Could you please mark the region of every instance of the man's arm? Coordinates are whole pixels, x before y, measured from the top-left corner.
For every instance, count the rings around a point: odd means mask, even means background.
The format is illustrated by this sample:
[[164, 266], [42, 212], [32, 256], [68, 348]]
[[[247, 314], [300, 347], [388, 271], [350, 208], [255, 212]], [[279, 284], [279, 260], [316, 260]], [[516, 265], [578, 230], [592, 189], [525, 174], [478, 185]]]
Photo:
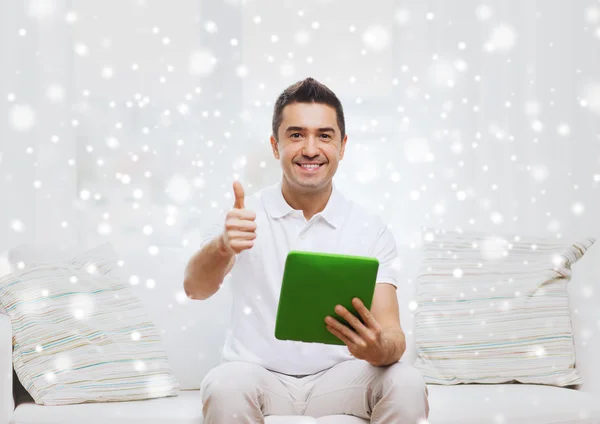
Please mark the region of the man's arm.
[[256, 234], [255, 212], [245, 209], [245, 196], [243, 188], [240, 182], [234, 180], [233, 187], [235, 198], [234, 208], [226, 214], [223, 231], [215, 237], [190, 259], [186, 267], [184, 279], [184, 291], [189, 298], [205, 300], [217, 292], [225, 277], [231, 270], [235, 262], [235, 256], [245, 250], [252, 248]]
[[395, 363], [400, 359], [406, 348], [404, 334], [400, 327], [397, 300], [394, 285], [378, 282], [370, 311], [358, 297], [352, 300], [353, 305], [363, 320], [360, 320], [341, 305], [337, 305], [334, 309], [349, 325], [344, 325], [338, 320], [330, 316], [325, 317], [325, 323], [328, 330], [342, 340], [355, 358], [364, 360], [375, 366], [385, 366]]
[[385, 353], [380, 363], [372, 365], [389, 365], [400, 360], [406, 349], [406, 342], [405, 335], [401, 327], [399, 315], [399, 308], [396, 291], [396, 287], [391, 284], [381, 283], [377, 283], [371, 307], [371, 312], [376, 320], [381, 325], [383, 343], [385, 347]]
[[226, 249], [222, 234], [214, 238], [195, 254], [190, 259], [185, 269], [184, 288], [186, 294], [189, 298], [203, 300], [207, 299], [217, 292], [225, 277], [231, 270], [235, 262], [235, 255]]
[[358, 299], [353, 299], [353, 305], [362, 318], [363, 323], [340, 304], [335, 308], [335, 312], [347, 321], [350, 325], [346, 326], [331, 317], [326, 318], [327, 329], [347, 344], [352, 355], [359, 359], [363, 359], [375, 366], [384, 366], [397, 362], [402, 356], [406, 349], [405, 335], [400, 325], [399, 309], [395, 284], [395, 271], [392, 265], [397, 255], [395, 241], [390, 229], [386, 226], [381, 229], [370, 255], [379, 259], [380, 265], [377, 276], [377, 282], [370, 310]]

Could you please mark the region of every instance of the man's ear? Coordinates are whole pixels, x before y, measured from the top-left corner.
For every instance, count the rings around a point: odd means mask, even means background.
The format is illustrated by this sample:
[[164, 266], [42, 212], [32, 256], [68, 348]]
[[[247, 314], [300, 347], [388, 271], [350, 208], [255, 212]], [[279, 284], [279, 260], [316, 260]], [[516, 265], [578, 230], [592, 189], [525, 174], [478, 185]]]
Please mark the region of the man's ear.
[[270, 141], [272, 148], [273, 154], [275, 158], [275, 159], [279, 160], [280, 158], [277, 141], [273, 135], [270, 137]]
[[344, 156], [345, 148], [348, 137], [346, 133], [343, 140], [342, 139], [341, 147], [340, 156], [339, 160], [342, 160]]

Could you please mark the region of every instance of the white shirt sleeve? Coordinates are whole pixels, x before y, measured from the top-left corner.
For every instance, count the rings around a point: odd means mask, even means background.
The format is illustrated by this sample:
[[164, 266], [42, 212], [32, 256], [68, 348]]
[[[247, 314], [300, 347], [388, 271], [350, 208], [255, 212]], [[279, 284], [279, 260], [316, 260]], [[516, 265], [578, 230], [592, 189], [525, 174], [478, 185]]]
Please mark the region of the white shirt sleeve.
[[396, 241], [392, 232], [384, 223], [373, 246], [371, 256], [376, 257], [379, 261], [379, 266], [376, 283], [388, 283], [398, 287], [396, 271], [393, 267], [393, 263], [397, 257]]
[[[225, 217], [219, 217], [209, 225], [202, 233], [199, 245], [197, 246], [197, 250], [201, 249], [224, 231], [224, 227]], [[238, 255], [234, 255], [234, 266], [238, 259]]]
[[224, 219], [221, 219], [214, 222], [209, 225], [203, 232], [201, 237], [200, 244], [197, 248], [202, 248], [211, 241], [217, 236], [223, 232], [224, 228], [224, 223]]

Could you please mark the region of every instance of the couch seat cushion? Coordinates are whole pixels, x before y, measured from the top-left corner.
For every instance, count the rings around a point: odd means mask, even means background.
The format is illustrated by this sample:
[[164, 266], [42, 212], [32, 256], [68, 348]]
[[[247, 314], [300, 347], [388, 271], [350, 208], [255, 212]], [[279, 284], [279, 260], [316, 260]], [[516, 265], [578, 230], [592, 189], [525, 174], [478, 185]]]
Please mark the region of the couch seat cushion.
[[[548, 386], [519, 384], [485, 385], [465, 385], [445, 386], [428, 384], [431, 411], [429, 418], [429, 424], [510, 424], [514, 423], [541, 424], [581, 423], [585, 424], [600, 423], [600, 406], [596, 406], [593, 395], [571, 389]], [[128, 402], [96, 403], [61, 406], [42, 406], [31, 403], [23, 403], [18, 406], [9, 424], [103, 424], [109, 422], [113, 424], [162, 424], [166, 422], [176, 424], [202, 424], [202, 416], [200, 391], [181, 391], [177, 397]], [[366, 424], [366, 421], [351, 416], [337, 416], [323, 417], [317, 420], [299, 417], [267, 417], [266, 424]]]
[[555, 424], [570, 423], [600, 424], [600, 406], [592, 394], [570, 389], [551, 386], [520, 384], [483, 385], [477, 384], [448, 386], [428, 384], [430, 407], [429, 423], [434, 424], [515, 424], [521, 423], [534, 424], [550, 423]]
[[164, 423], [183, 424], [197, 424], [202, 422], [202, 409], [200, 391], [181, 391], [178, 396], [172, 397], [126, 402], [94, 403], [54, 406], [46, 406], [29, 403], [20, 404], [16, 409], [9, 424], [73, 424], [77, 423], [94, 424], [106, 423], [117, 424], [160, 424]]
[[[20, 404], [16, 409], [9, 424], [109, 424], [202, 424], [202, 416], [201, 396], [199, 390], [192, 391], [180, 391], [179, 396], [138, 401], [123, 402], [78, 404], [59, 406], [43, 406], [30, 402]], [[368, 424], [365, 420], [348, 416], [337, 416], [323, 417], [317, 421], [309, 417], [283, 417], [267, 417], [265, 424]]]

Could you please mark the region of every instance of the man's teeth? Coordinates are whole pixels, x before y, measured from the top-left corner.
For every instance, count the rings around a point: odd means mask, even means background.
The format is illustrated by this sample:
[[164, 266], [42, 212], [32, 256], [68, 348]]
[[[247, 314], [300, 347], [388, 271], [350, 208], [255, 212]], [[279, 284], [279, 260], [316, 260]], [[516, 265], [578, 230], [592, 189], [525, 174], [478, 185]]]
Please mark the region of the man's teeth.
[[314, 169], [320, 166], [319, 164], [309, 164], [311, 165], [302, 164], [301, 166], [304, 168], [310, 169]]

